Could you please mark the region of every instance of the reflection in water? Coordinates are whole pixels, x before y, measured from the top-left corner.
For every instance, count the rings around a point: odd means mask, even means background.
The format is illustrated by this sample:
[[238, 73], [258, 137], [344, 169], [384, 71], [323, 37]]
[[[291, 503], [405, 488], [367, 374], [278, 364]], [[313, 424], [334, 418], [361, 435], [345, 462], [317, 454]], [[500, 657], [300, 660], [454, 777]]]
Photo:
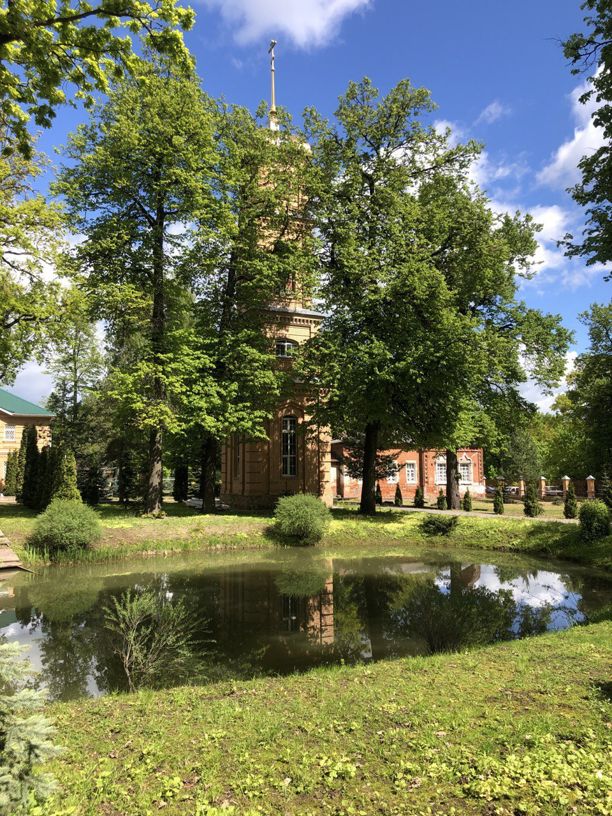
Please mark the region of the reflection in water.
[[511, 559], [510, 566], [442, 561], [434, 554], [427, 561], [396, 557], [357, 560], [321, 559], [315, 550], [278, 554], [276, 562], [215, 566], [214, 560], [183, 556], [146, 562], [147, 572], [142, 572], [143, 562], [120, 566], [96, 566], [50, 569], [37, 576], [17, 576], [0, 582], [0, 635], [29, 644], [32, 661], [53, 698], [66, 699], [125, 689], [125, 677], [115, 655], [102, 610], [127, 589], [148, 587], [170, 599], [182, 600], [193, 621], [204, 621], [198, 636], [203, 645], [199, 672], [193, 682], [298, 671], [320, 664], [429, 653], [535, 634], [587, 619], [611, 603], [612, 587], [608, 579], [579, 569], [562, 567], [563, 572]]

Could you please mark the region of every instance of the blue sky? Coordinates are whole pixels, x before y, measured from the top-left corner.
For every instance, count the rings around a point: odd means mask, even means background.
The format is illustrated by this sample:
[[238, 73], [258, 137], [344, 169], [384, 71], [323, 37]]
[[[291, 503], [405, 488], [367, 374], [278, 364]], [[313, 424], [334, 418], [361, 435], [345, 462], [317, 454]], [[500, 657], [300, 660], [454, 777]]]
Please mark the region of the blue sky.
[[[575, 164], [582, 154], [599, 146], [599, 135], [589, 122], [590, 112], [578, 103], [579, 87], [585, 78], [572, 76], [559, 42], [583, 26], [578, 0], [515, 0], [507, 4], [481, 0], [422, 2], [408, 0], [196, 0], [197, 21], [187, 38], [207, 92], [253, 109], [270, 94], [267, 49], [270, 37], [277, 39], [277, 100], [297, 117], [310, 104], [329, 116], [348, 82], [368, 75], [383, 92], [403, 78], [430, 89], [438, 108], [433, 119], [452, 127], [457, 139], [474, 138], [485, 145], [485, 153], [473, 173], [498, 209], [530, 211], [542, 225], [536, 278], [524, 285], [522, 295], [530, 305], [562, 315], [565, 325], [577, 331], [574, 353], [586, 347], [586, 333], [576, 317], [592, 303], [608, 301], [611, 292], [601, 269], [587, 268], [582, 260], [567, 260], [555, 242], [567, 231], [580, 231], [583, 216], [564, 189], [578, 178]], [[84, 116], [82, 111], [62, 108], [52, 129], [42, 135], [39, 145], [50, 154]], [[26, 398], [41, 400], [50, 392], [50, 382], [33, 363], [19, 377], [14, 388]], [[529, 392], [538, 402], [543, 396]]]

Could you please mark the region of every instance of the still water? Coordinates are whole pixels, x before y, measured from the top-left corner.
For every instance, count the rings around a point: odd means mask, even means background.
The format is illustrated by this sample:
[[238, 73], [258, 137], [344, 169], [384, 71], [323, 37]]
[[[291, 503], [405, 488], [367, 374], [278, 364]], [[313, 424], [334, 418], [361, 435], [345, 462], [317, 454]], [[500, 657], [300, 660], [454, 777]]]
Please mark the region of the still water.
[[199, 626], [205, 677], [209, 680], [289, 673], [324, 664], [363, 661], [460, 649], [476, 644], [530, 635], [587, 621], [612, 603], [612, 583], [609, 576], [562, 563], [497, 554], [465, 552], [451, 556], [445, 552], [370, 558], [327, 558], [315, 550], [302, 548], [268, 553], [209, 555], [196, 553], [134, 561], [44, 569], [34, 575], [23, 573], [0, 574], [0, 638], [29, 645], [28, 654], [41, 682], [54, 700], [94, 696], [125, 688], [125, 678], [114, 653], [112, 639], [104, 624], [106, 607], [126, 590], [150, 587], [172, 602], [182, 599]]

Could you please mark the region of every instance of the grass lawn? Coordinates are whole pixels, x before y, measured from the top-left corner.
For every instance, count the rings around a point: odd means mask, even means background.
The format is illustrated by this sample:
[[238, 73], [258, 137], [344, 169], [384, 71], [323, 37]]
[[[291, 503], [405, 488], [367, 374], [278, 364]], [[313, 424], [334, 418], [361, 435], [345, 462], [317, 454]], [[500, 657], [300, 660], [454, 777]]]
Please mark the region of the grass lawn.
[[43, 812], [49, 816], [139, 816], [161, 812], [168, 815], [221, 816], [265, 814], [403, 815], [412, 814], [511, 816], [518, 814], [609, 814], [611, 810], [610, 663], [612, 659], [612, 623], [603, 623], [521, 641], [496, 645], [467, 653], [388, 661], [365, 666], [319, 669], [303, 675], [125, 695], [53, 706], [50, 710], [66, 752], [51, 766], [60, 784], [60, 794]]
[[[612, 569], [612, 535], [590, 545], [581, 540], [578, 525], [547, 523], [508, 516], [487, 518], [463, 515], [449, 537], [429, 537], [421, 531], [422, 513], [397, 512], [392, 508], [381, 508], [373, 518], [360, 517], [353, 509], [335, 509], [331, 524], [321, 546], [337, 555], [350, 548], [367, 546], [372, 552], [410, 546], [496, 550], [519, 552], [562, 558], [604, 569]], [[203, 515], [196, 510], [169, 502], [166, 518], [158, 520], [138, 516], [135, 511], [115, 505], [100, 505], [99, 512], [103, 528], [103, 539], [92, 550], [83, 552], [81, 560], [101, 561], [144, 553], [174, 552], [193, 549], [251, 549], [278, 546], [278, 542], [270, 532], [271, 516], [230, 513]], [[24, 548], [35, 523], [35, 514], [15, 504], [0, 504], [0, 527], [25, 561], [31, 563], [35, 561]]]

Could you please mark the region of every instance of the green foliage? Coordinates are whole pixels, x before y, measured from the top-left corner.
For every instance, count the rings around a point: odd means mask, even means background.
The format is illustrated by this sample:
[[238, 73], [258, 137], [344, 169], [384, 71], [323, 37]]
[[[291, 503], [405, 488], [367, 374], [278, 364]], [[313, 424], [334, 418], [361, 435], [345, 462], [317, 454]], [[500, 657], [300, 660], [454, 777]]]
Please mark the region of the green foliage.
[[24, 430], [24, 434], [26, 438], [23, 477], [23, 483], [19, 499], [23, 505], [31, 509], [37, 509], [38, 505], [39, 489], [39, 469], [40, 453], [38, 447], [38, 434], [35, 426], [31, 425]]
[[586, 541], [591, 541], [605, 537], [610, 534], [610, 513], [606, 504], [600, 500], [596, 499], [586, 501], [581, 504], [579, 513], [580, 527], [582, 538]]
[[564, 501], [564, 517], [567, 519], [575, 519], [578, 514], [578, 507], [573, 483], [570, 481]]
[[375, 493], [375, 504], [378, 505], [382, 505], [383, 501], [382, 492], [380, 487], [380, 483], [376, 480]]
[[462, 509], [468, 512], [472, 511], [472, 498], [468, 488], [463, 496], [462, 505]]
[[15, 493], [17, 502], [22, 503], [23, 484], [27, 446], [28, 440], [27, 428], [23, 428], [17, 459], [16, 474], [16, 489]]
[[16, 496], [17, 484], [18, 451], [12, 451], [8, 453], [7, 460], [5, 482], [4, 495], [9, 496]]
[[448, 536], [458, 525], [458, 516], [442, 516], [430, 514], [423, 519], [420, 525], [421, 530], [425, 535], [432, 536]]
[[399, 507], [403, 506], [403, 499], [401, 489], [399, 483], [396, 486], [396, 488], [394, 500], [394, 504]]
[[31, 670], [31, 663], [21, 657], [26, 648], [16, 643], [0, 643], [0, 813], [19, 815], [36, 812], [30, 807], [40, 805], [54, 789], [54, 781], [50, 775], [41, 771], [41, 766], [59, 752], [52, 742], [56, 730], [42, 712], [45, 699], [43, 691], [34, 691], [28, 681]]
[[87, 470], [82, 483], [79, 488], [79, 492], [81, 497], [84, 502], [93, 507], [97, 506], [100, 503], [102, 480], [100, 469], [96, 465], [92, 465]]
[[587, 72], [586, 89], [579, 99], [582, 104], [594, 105], [595, 109], [590, 118], [601, 130], [601, 146], [583, 156], [578, 163], [583, 179], [571, 189], [574, 200], [586, 209], [586, 225], [580, 239], [570, 235], [566, 238], [567, 255], [585, 257], [587, 265], [600, 265], [605, 268], [612, 259], [612, 225], [610, 198], [610, 179], [612, 171], [612, 56], [609, 48], [612, 37], [612, 10], [607, 0], [584, 0], [581, 7], [585, 13], [586, 32], [572, 34], [563, 44], [564, 54], [572, 63], [572, 73], [582, 75]]
[[37, 469], [37, 485], [35, 505], [35, 509], [39, 511], [44, 510], [49, 503], [51, 496], [51, 488], [53, 476], [54, 459], [49, 446], [45, 445], [39, 454]]
[[44, 512], [37, 518], [34, 530], [28, 542], [32, 548], [45, 553], [52, 559], [59, 553], [90, 548], [101, 536], [101, 527], [99, 519], [95, 511], [78, 500], [73, 500], [56, 498], [52, 501]]
[[73, 452], [68, 449], [58, 449], [54, 457], [54, 462], [50, 500], [60, 499], [70, 501], [81, 501], [81, 495], [77, 483], [76, 460]]
[[524, 509], [524, 515], [528, 517], [536, 517], [543, 512], [542, 506], [538, 499], [537, 487], [532, 483], [527, 485], [523, 501]]
[[195, 655], [196, 633], [202, 630], [202, 621], [195, 619], [182, 601], [169, 601], [164, 592], [156, 592], [152, 588], [139, 591], [128, 590], [119, 597], [113, 597], [110, 606], [104, 607], [105, 627], [113, 635], [113, 649], [122, 666], [129, 690], [133, 692], [140, 688], [161, 688], [167, 685], [179, 685], [192, 678], [197, 664]]
[[444, 491], [440, 488], [436, 502], [438, 510], [447, 510], [447, 500]]
[[330, 512], [320, 499], [312, 495], [304, 494], [281, 497], [278, 501], [274, 513], [275, 529], [284, 537], [294, 539], [303, 544], [314, 544], [321, 540], [330, 521]]
[[498, 486], [495, 491], [493, 505], [494, 514], [501, 515], [504, 513], [504, 501], [503, 490]]
[[598, 487], [599, 488], [598, 492], [601, 499], [608, 507], [612, 509], [612, 481], [610, 478], [607, 467], [605, 467], [602, 474]]
[[275, 576], [275, 583], [280, 593], [287, 596], [310, 598], [320, 595], [325, 589], [327, 580], [329, 576], [328, 571], [324, 563], [314, 568], [305, 570], [301, 569], [297, 570], [284, 570]]
[[415, 491], [414, 504], [415, 508], [425, 508], [425, 499], [423, 490], [420, 484]]
[[[3, 55], [0, 76], [0, 116], [10, 142], [27, 156], [31, 153], [28, 125], [30, 118], [36, 126], [50, 127], [55, 114], [55, 108], [68, 101], [67, 87], [74, 87], [77, 98], [90, 108], [99, 93], [107, 92], [112, 82], [125, 72], [137, 70], [140, 62], [133, 50], [133, 35], [143, 35], [142, 40], [150, 49], [167, 54], [187, 71], [191, 66], [191, 59], [184, 45], [180, 28], [189, 30], [195, 17], [192, 9], [178, 6], [174, 0], [163, 0], [159, 4], [140, 3], [136, 5], [110, 6], [102, 2], [84, 5], [69, 1], [61, 5], [49, 0], [26, 0], [4, 15], [1, 41]], [[117, 34], [118, 27], [123, 27], [124, 37]]]
[[175, 501], [180, 502], [187, 500], [188, 496], [189, 470], [187, 464], [176, 465], [174, 472], [173, 497]]

